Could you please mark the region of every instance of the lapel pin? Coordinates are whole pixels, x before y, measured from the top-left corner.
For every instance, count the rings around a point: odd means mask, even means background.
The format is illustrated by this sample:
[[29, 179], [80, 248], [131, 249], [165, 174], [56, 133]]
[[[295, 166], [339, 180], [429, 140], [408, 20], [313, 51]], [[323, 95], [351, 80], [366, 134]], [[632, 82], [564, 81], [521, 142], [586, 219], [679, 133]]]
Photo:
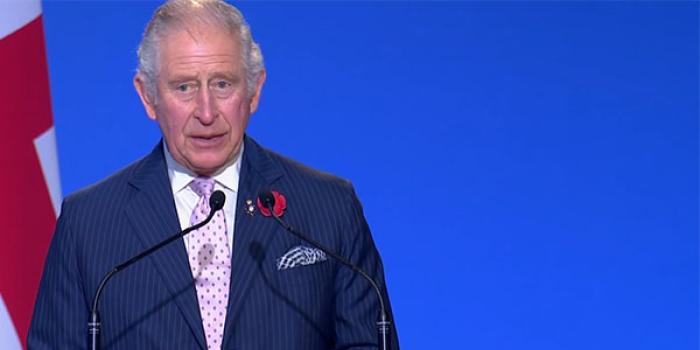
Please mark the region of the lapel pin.
[[252, 200], [250, 199], [246, 199], [245, 204], [245, 210], [248, 215], [253, 216], [255, 212], [255, 205], [254, 205]]

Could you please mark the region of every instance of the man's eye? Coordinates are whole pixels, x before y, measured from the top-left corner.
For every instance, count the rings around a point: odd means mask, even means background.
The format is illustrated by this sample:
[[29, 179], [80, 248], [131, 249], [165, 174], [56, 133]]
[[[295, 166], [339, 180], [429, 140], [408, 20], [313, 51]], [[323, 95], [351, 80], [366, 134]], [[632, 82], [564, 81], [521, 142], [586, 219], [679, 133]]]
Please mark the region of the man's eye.
[[191, 90], [192, 88], [193, 87], [189, 84], [181, 84], [176, 87], [176, 89], [177, 91], [182, 92], [187, 92]]
[[226, 89], [232, 85], [229, 82], [221, 80], [222, 81], [218, 81], [214, 84], [217, 89]]

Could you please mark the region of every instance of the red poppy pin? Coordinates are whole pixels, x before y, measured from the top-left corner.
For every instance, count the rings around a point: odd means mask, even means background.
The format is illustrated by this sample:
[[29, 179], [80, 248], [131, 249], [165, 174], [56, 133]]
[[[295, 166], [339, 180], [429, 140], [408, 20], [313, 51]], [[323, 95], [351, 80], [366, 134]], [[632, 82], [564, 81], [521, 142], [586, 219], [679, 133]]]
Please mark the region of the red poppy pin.
[[[275, 200], [273, 208], [274, 212], [276, 216], [281, 217], [286, 209], [286, 199], [283, 195], [276, 191], [271, 191]], [[269, 209], [264, 207], [261, 202], [259, 197], [257, 200], [257, 206], [260, 210], [263, 216], [271, 216]]]

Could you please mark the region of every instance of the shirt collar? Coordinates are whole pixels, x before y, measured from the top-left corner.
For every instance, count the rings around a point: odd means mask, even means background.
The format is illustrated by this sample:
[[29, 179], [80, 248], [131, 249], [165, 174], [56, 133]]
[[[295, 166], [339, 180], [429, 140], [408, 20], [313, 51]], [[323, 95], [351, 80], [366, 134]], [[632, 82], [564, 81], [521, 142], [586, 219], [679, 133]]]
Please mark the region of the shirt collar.
[[[197, 175], [174, 160], [164, 140], [163, 145], [163, 149], [166, 161], [171, 186], [173, 193], [177, 193], [188, 187], [192, 181]], [[244, 142], [241, 142], [241, 148], [234, 162], [230, 163], [213, 175], [213, 177], [218, 184], [232, 191], [237, 192], [239, 181], [242, 155], [244, 151]]]

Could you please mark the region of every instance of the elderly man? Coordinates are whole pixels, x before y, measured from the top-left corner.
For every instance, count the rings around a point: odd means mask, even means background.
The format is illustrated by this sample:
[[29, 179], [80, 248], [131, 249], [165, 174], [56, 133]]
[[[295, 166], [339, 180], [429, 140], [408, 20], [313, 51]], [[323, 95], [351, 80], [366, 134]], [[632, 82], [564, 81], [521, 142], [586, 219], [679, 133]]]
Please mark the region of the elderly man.
[[89, 305], [101, 279], [111, 268], [180, 230], [200, 221], [209, 213], [209, 198], [214, 190], [222, 190], [227, 197], [223, 210], [217, 213], [208, 225], [170, 244], [115, 276], [106, 287], [100, 304], [103, 347], [113, 349], [257, 349], [377, 349], [376, 319], [379, 309], [378, 300], [365, 280], [318, 250], [291, 235], [275, 222], [266, 208], [255, 204], [261, 190], [273, 190], [277, 199], [276, 214], [369, 273], [385, 293], [382, 265], [353, 189], [347, 181], [310, 169], [265, 149], [244, 134], [250, 115], [256, 111], [266, 75], [261, 53], [239, 11], [224, 2], [205, 0], [174, 0], [159, 7], [148, 25], [139, 48], [139, 67], [134, 83], [148, 116], [159, 123], [164, 139], [149, 155], [103, 181], [66, 198], [47, 259], [28, 339], [30, 349], [70, 349], [86, 347]]

